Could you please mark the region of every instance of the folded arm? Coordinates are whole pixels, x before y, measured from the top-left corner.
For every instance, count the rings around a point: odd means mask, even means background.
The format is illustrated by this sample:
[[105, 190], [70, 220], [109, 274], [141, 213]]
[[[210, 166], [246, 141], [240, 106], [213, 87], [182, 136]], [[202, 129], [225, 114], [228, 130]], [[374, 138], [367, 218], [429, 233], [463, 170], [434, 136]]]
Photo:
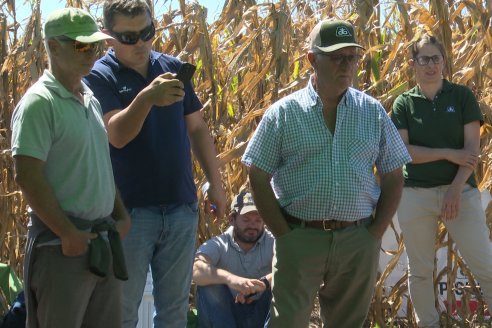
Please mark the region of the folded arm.
[[264, 291], [266, 286], [259, 279], [251, 279], [238, 276], [226, 270], [215, 267], [207, 256], [203, 254], [200, 254], [196, 256], [193, 267], [193, 279], [198, 286], [204, 286], [218, 284], [223, 284], [243, 295], [247, 295]]
[[480, 150], [480, 122], [477, 120], [464, 125], [464, 145], [463, 149], [432, 148], [410, 145], [409, 142], [408, 131], [403, 129], [399, 130], [400, 134], [412, 157], [414, 164], [425, 163], [438, 160], [446, 160], [459, 165], [458, 171], [453, 180], [444, 197], [440, 217], [442, 219], [449, 220], [457, 217], [459, 213], [461, 197], [464, 185], [474, 170], [479, 160]]
[[464, 125], [464, 147], [463, 149], [472, 154], [476, 155], [470, 163], [470, 165], [460, 165], [456, 174], [444, 197], [441, 211], [440, 218], [446, 220], [451, 220], [457, 218], [459, 214], [461, 199], [461, 195], [464, 187], [468, 179], [473, 172], [479, 159], [480, 149], [480, 124], [478, 120]]
[[[478, 160], [479, 150], [474, 147], [470, 147], [466, 145], [462, 149], [440, 148], [433, 148], [422, 146], [413, 145], [409, 143], [408, 129], [400, 129], [399, 132], [402, 139], [406, 146], [408, 151], [411, 155], [413, 164], [419, 164], [442, 160], [446, 160], [461, 166], [467, 167], [473, 170], [476, 165]], [[476, 121], [466, 125], [472, 125], [478, 124], [478, 128], [480, 122]], [[466, 126], [465, 127], [465, 135], [466, 133]]]

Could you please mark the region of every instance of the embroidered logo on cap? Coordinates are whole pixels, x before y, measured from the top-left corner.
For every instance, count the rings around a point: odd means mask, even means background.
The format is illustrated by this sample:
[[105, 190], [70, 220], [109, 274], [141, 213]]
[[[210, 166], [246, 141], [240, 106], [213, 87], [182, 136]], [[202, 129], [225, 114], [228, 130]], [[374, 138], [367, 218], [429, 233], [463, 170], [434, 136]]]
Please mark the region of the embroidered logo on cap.
[[243, 200], [243, 206], [250, 205], [254, 205], [254, 202], [252, 197], [250, 193], [248, 193], [244, 195]]
[[352, 36], [349, 30], [344, 26], [338, 26], [336, 30], [336, 36], [339, 37], [345, 37]]

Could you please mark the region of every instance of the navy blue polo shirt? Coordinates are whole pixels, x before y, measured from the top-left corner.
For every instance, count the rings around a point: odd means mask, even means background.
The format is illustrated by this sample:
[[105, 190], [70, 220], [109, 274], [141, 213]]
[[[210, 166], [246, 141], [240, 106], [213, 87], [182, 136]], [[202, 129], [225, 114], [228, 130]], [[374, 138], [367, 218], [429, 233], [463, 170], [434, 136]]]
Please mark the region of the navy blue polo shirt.
[[[194, 91], [190, 81], [185, 86], [185, 99], [169, 106], [154, 106], [149, 113], [139, 134], [123, 148], [119, 149], [110, 145], [110, 151], [116, 183], [122, 195], [123, 201], [128, 208], [167, 204], [187, 203], [196, 201], [196, 189], [193, 179], [191, 156], [191, 149], [184, 117], [201, 109], [202, 105]], [[116, 58], [112, 48], [107, 54], [96, 62], [92, 71], [84, 80], [91, 89], [101, 105], [104, 114], [116, 109], [124, 109], [130, 104], [137, 94], [159, 75], [168, 72], [176, 73], [183, 63], [176, 58], [156, 52], [151, 52], [147, 78], [120, 63]]]

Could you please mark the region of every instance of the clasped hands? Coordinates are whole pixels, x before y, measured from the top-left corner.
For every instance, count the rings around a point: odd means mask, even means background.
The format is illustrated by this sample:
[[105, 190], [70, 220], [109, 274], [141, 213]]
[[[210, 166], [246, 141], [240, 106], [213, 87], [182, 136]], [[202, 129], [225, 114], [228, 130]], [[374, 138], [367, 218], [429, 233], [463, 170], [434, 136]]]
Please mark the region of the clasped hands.
[[232, 289], [238, 292], [235, 298], [235, 303], [248, 304], [253, 301], [252, 297], [259, 293], [263, 292], [266, 288], [265, 284], [261, 281], [257, 279], [251, 279], [239, 277], [236, 277], [227, 285]]

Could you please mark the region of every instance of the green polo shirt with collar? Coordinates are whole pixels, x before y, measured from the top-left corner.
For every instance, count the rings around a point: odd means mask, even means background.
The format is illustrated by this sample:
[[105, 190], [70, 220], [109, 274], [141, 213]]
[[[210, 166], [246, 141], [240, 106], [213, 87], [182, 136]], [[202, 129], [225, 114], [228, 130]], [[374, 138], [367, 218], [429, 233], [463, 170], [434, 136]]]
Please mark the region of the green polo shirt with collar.
[[[433, 100], [426, 99], [418, 85], [399, 96], [394, 102], [391, 117], [397, 129], [407, 129], [410, 144], [432, 148], [444, 148], [461, 149], [464, 145], [464, 125], [477, 120], [483, 123], [483, 118], [477, 100], [469, 88], [443, 80], [443, 87]], [[459, 165], [445, 160], [440, 160], [427, 163], [417, 164], [408, 163], [404, 167], [405, 186], [427, 188], [451, 184], [458, 171]], [[473, 173], [466, 182], [476, 188], [475, 177]]]

